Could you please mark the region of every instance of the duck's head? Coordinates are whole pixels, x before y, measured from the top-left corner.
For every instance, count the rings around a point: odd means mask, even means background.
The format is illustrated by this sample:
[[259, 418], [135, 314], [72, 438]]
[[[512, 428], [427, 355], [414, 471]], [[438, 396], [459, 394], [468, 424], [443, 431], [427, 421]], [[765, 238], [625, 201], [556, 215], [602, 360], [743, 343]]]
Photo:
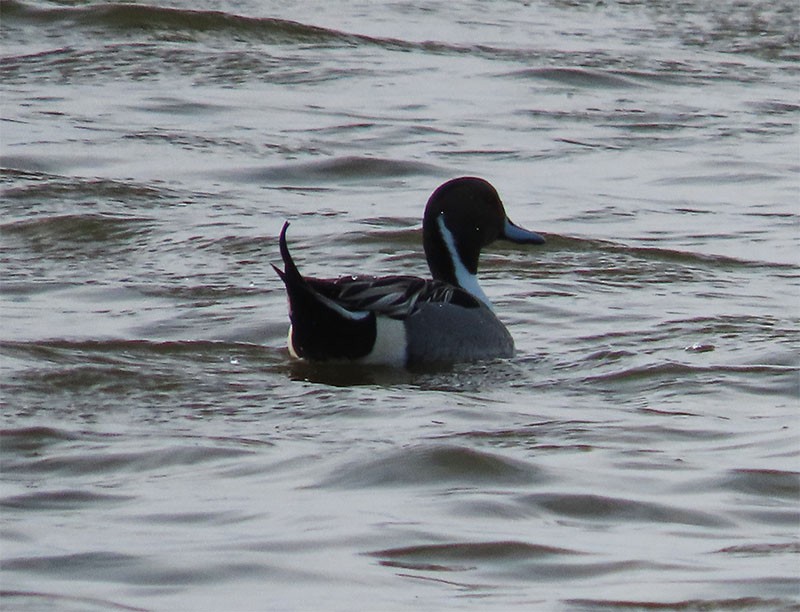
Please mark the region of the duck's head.
[[509, 220], [495, 187], [483, 179], [474, 177], [462, 177], [448, 181], [436, 189], [428, 200], [423, 219], [423, 240], [426, 257], [433, 278], [464, 288], [491, 307], [490, 303], [478, 284], [477, 279], [479, 256], [482, 248], [500, 239], [522, 244], [541, 244], [546, 241], [541, 235], [517, 226]]

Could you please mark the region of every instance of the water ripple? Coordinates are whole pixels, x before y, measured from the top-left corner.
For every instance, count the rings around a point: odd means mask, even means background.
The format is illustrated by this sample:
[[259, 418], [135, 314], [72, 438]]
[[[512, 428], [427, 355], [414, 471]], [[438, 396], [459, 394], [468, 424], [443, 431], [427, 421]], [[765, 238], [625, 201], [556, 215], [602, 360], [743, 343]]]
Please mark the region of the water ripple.
[[193, 446], [172, 446], [165, 448], [135, 452], [116, 452], [102, 451], [61, 454], [55, 454], [36, 460], [10, 460], [5, 462], [5, 467], [19, 475], [27, 473], [71, 475], [106, 474], [118, 474], [126, 472], [139, 472], [164, 469], [168, 466], [175, 468], [179, 466], [194, 466], [200, 463], [239, 458], [252, 452], [241, 448], [212, 446], [199, 447]]
[[641, 86], [634, 79], [622, 74], [614, 74], [593, 70], [577, 68], [551, 68], [535, 68], [511, 72], [507, 75], [511, 78], [533, 78], [556, 82], [563, 85], [593, 88], [625, 88]]
[[[4, 95], [1, 248], [3, 337], [0, 341], [2, 603], [23, 609], [260, 609], [352, 609], [354, 601], [375, 609], [442, 609], [475, 605], [488, 609], [798, 609], [798, 345], [796, 239], [797, 0], [576, 2], [386, 3], [259, 3], [0, 0]], [[530, 253], [500, 243], [481, 256], [481, 280], [518, 345], [516, 357], [484, 363], [412, 371], [302, 363], [288, 357], [286, 293], [268, 264], [280, 262], [276, 238], [284, 219], [295, 219], [297, 258], [309, 275], [426, 273], [419, 221], [426, 198], [444, 178], [475, 173], [495, 183], [515, 220], [547, 234], [548, 244]]]
[[426, 445], [396, 451], [377, 458], [360, 461], [342, 466], [321, 482], [320, 486], [350, 488], [412, 486], [427, 486], [446, 483], [464, 486], [487, 484], [501, 486], [526, 484], [547, 480], [547, 476], [538, 468], [533, 465], [507, 458], [501, 455], [460, 446], [446, 445]]
[[442, 544], [409, 546], [376, 551], [367, 554], [379, 558], [381, 565], [420, 571], [465, 571], [475, 569], [478, 564], [495, 563], [515, 563], [529, 561], [538, 561], [552, 558], [584, 554], [579, 551], [543, 545], [535, 545], [517, 541], [493, 541], [489, 542], [465, 542]]
[[231, 171], [225, 174], [235, 178], [261, 184], [271, 184], [277, 182], [283, 184], [316, 185], [320, 183], [334, 181], [338, 183], [350, 181], [359, 182], [365, 179], [370, 179], [422, 175], [441, 175], [445, 173], [444, 169], [430, 164], [412, 161], [366, 157], [345, 156], [321, 161], [288, 164], [264, 168], [242, 169]]
[[741, 598], [726, 598], [692, 599], [676, 601], [631, 600], [613, 599], [569, 599], [564, 602], [573, 610], [591, 612], [597, 611], [616, 610], [661, 610], [679, 612], [694, 612], [708, 610], [741, 610], [745, 611], [756, 610], [789, 610], [796, 609], [791, 600], [778, 598], [743, 597]]
[[634, 500], [597, 495], [581, 494], [577, 495], [563, 494], [537, 493], [521, 497], [518, 503], [534, 506], [566, 518], [615, 523], [620, 522], [628, 523], [633, 522], [673, 523], [717, 528], [732, 526], [732, 522], [723, 517], [706, 512], [692, 511], [672, 506]]
[[53, 216], [16, 221], [0, 225], [0, 232], [20, 236], [37, 243], [40, 249], [46, 243], [71, 242], [96, 244], [124, 240], [147, 233], [153, 224], [153, 220], [140, 217], [127, 217], [90, 213]]
[[9, 510], [36, 511], [50, 510], [71, 511], [94, 507], [95, 505], [122, 504], [132, 500], [133, 496], [105, 494], [74, 490], [59, 490], [55, 491], [46, 491], [10, 496], [0, 499], [0, 506]]
[[31, 609], [50, 609], [55, 605], [60, 610], [82, 612], [90, 611], [96, 609], [100, 611], [105, 610], [119, 610], [125, 612], [149, 612], [146, 608], [136, 607], [115, 602], [109, 599], [104, 599], [96, 597], [83, 597], [71, 595], [38, 591], [0, 590], [0, 598], [10, 602], [20, 602], [20, 610]]

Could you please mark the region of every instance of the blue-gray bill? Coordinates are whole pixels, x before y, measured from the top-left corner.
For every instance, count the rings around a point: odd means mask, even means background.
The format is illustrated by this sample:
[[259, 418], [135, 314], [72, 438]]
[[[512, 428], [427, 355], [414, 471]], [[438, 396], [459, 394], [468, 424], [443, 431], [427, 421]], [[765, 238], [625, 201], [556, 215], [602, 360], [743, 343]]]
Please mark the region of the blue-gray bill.
[[515, 224], [507, 218], [506, 218], [501, 238], [515, 243], [526, 244], [544, 244], [546, 241], [543, 236], [535, 232], [523, 228]]

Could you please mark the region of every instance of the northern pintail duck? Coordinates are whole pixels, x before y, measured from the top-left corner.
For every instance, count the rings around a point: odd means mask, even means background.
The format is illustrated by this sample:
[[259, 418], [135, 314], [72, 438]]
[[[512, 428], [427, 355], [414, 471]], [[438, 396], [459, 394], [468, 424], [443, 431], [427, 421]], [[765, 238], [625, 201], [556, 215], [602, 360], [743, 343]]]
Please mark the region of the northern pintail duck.
[[485, 180], [473, 176], [449, 180], [434, 191], [427, 203], [423, 220], [423, 244], [432, 280], [409, 276], [346, 276], [336, 279], [303, 278], [289, 253], [286, 240], [287, 222], [283, 226], [279, 241], [284, 271], [273, 266], [285, 284], [289, 302], [290, 327], [288, 341], [289, 351], [293, 356], [313, 361], [338, 360], [369, 364], [411, 365], [434, 362], [450, 363], [512, 356], [514, 351], [513, 338], [494, 313], [492, 305], [476, 280], [480, 249], [499, 239], [522, 244], [543, 244], [543, 236], [514, 225], [508, 218], [495, 188]]

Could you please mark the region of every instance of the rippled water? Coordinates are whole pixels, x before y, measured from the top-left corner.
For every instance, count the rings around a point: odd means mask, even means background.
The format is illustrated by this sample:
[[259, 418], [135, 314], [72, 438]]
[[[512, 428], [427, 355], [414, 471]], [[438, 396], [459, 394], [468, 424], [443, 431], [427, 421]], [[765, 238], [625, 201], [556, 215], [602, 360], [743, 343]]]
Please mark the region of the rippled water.
[[[800, 185], [798, 7], [792, 0], [650, 2], [270, 3], [243, 0], [235, 3], [1, 2], [2, 20], [2, 410], [0, 513], [2, 606], [20, 610], [494, 609], [800, 609], [800, 415], [798, 226]], [[283, 288], [268, 264], [279, 261], [276, 236], [284, 219], [292, 220], [290, 242], [301, 269], [309, 275], [427, 273], [419, 242], [423, 203], [439, 182], [468, 173], [494, 182], [515, 222], [548, 235], [547, 246], [523, 250], [499, 244], [482, 258], [482, 283], [518, 343], [514, 359], [429, 371], [345, 368], [292, 362], [285, 349], [287, 318]]]

